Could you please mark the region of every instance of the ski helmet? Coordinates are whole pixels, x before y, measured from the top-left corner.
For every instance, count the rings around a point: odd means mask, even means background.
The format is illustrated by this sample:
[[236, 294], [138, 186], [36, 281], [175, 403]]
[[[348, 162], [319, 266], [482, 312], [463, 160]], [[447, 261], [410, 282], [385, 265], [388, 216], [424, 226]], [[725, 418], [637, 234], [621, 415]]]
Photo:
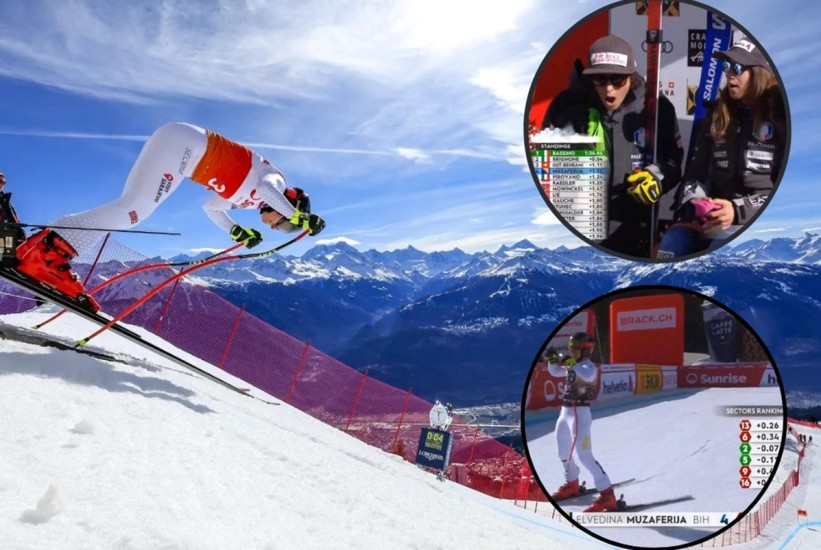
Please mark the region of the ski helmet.
[[[305, 214], [310, 214], [310, 200], [309, 195], [300, 188], [286, 188], [283, 194], [290, 204], [296, 209]], [[298, 226], [291, 224], [287, 218], [283, 218], [275, 228], [279, 231], [290, 233], [300, 230]], [[260, 208], [260, 213], [269, 212], [274, 212], [277, 210], [263, 202]]]
[[575, 349], [581, 352], [582, 357], [589, 357], [594, 349], [595, 343], [592, 337], [587, 332], [577, 332], [570, 336], [568, 343], [568, 349], [571, 350]]

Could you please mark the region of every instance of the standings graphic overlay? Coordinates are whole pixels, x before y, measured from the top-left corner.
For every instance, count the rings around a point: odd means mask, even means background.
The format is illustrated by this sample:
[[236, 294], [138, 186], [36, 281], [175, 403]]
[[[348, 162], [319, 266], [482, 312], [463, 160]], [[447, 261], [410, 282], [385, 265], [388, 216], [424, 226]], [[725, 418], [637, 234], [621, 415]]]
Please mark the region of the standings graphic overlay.
[[606, 150], [598, 149], [595, 141], [573, 136], [544, 137], [545, 132], [533, 138], [531, 152], [535, 174], [550, 202], [565, 221], [569, 223], [586, 238], [598, 243], [607, 237], [608, 209], [607, 191], [609, 168], [609, 163]]

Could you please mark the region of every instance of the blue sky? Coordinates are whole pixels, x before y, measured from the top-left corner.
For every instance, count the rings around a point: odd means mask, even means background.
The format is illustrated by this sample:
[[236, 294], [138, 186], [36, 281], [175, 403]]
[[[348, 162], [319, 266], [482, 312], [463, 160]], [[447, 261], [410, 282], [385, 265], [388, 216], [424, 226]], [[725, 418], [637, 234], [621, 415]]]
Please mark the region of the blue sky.
[[[259, 0], [206, 2], [69, 0], [62, 2], [0, 0], [0, 165], [23, 221], [44, 224], [64, 214], [81, 211], [119, 196], [126, 177], [145, 139], [162, 124], [179, 120], [209, 128], [253, 148], [282, 170], [290, 183], [310, 192], [314, 211], [326, 218], [329, 227], [316, 239], [292, 247], [297, 255], [315, 243], [344, 238], [361, 249], [391, 250], [411, 245], [424, 250], [491, 250], [524, 238], [550, 248], [584, 244], [554, 219], [540, 197], [525, 164], [522, 129], [526, 98], [533, 76], [547, 51], [572, 24], [609, 1], [411, 2], [266, 2]], [[726, 0], [709, 3], [742, 24], [766, 49], [779, 71], [787, 91], [793, 122], [791, 153], [782, 186], [758, 222], [739, 239], [791, 236], [821, 229], [821, 203], [816, 174], [821, 116], [813, 100], [821, 81], [815, 8], [782, 9], [776, 1], [754, 0], [742, 3]], [[130, 246], [148, 255], [230, 246], [232, 241], [206, 218], [200, 206], [212, 195], [190, 182], [179, 189], [140, 229], [183, 232], [179, 237], [117, 237]], [[262, 227], [253, 211], [235, 211], [234, 218], [245, 225]], [[264, 246], [283, 238], [267, 231]]]

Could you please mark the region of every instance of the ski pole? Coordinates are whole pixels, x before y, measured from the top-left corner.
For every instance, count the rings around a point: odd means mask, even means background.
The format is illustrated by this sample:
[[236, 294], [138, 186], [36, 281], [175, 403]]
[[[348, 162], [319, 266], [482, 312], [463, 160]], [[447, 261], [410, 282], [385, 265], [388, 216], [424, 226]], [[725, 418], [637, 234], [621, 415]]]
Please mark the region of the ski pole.
[[[208, 257], [200, 260], [188, 262], [162, 263], [152, 264], [131, 269], [101, 283], [88, 291], [87, 294], [91, 295], [113, 283], [126, 277], [150, 270], [168, 267], [184, 266], [188, 267], [196, 265], [200, 263], [206, 262], [231, 252], [242, 246], [242, 243], [239, 243]], [[39, 329], [55, 320], [69, 310], [63, 309], [48, 319], [32, 327], [34, 329]]]
[[179, 236], [182, 233], [174, 232], [167, 232], [153, 231], [118, 229], [96, 228], [89, 228], [66, 226], [18, 223], [9, 223], [8, 225], [20, 227], [42, 228], [61, 229], [88, 231], [113, 232], [140, 234], [163, 235]]
[[579, 420], [577, 415], [576, 404], [574, 400], [572, 403], [573, 410], [574, 426], [574, 434], [568, 459], [565, 467], [565, 471], [566, 475], [569, 474], [569, 470], [576, 442], [577, 437]]
[[[647, 0], [646, 4], [647, 10], [647, 20], [646, 41], [647, 47], [646, 70], [647, 74], [645, 96], [645, 131], [646, 145], [651, 148], [651, 164], [655, 164], [658, 156], [658, 102], [660, 61], [661, 45], [663, 41], [662, 30], [662, 0]], [[652, 259], [656, 236], [657, 212], [655, 202], [651, 207], [650, 217], [648, 258]]]
[[208, 261], [204, 261], [178, 273], [162, 282], [136, 301], [99, 329], [85, 338], [78, 341], [74, 347], [83, 347], [93, 338], [111, 327], [159, 292], [169, 284], [198, 270], [221, 262], [234, 260], [266, 257], [276, 253], [306, 236], [310, 232], [306, 230], [294, 238], [285, 243], [265, 252], [230, 256], [221, 256]]

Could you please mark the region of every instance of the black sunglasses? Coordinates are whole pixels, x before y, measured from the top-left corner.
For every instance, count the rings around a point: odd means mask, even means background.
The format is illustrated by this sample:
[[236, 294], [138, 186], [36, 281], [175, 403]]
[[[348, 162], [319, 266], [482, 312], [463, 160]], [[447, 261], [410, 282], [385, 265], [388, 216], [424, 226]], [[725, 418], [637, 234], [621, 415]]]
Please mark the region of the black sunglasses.
[[596, 86], [601, 87], [606, 86], [608, 83], [612, 85], [616, 88], [619, 88], [624, 85], [627, 80], [629, 79], [629, 75], [597, 75], [590, 78], [591, 82]]
[[739, 63], [731, 63], [728, 61], [723, 61], [722, 68], [724, 73], [728, 73], [732, 70], [733, 74], [737, 76], [744, 72], [746, 70], [745, 66]]

